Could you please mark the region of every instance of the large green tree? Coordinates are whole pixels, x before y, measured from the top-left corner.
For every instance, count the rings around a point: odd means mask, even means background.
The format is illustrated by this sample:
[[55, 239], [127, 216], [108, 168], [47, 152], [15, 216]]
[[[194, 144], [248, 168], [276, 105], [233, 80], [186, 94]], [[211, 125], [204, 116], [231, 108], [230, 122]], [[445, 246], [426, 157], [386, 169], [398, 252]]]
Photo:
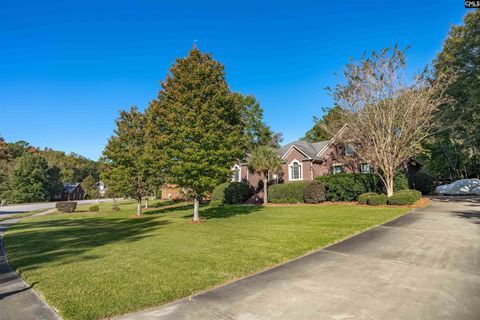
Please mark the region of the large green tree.
[[3, 193], [3, 197], [10, 203], [19, 203], [43, 201], [48, 201], [61, 191], [61, 183], [59, 177], [59, 170], [55, 167], [49, 167], [47, 161], [38, 155], [31, 153], [27, 153], [16, 159], [8, 183], [8, 189]]
[[281, 169], [281, 162], [280, 158], [273, 148], [269, 146], [259, 146], [251, 152], [248, 159], [249, 165], [254, 171], [262, 174], [264, 193], [263, 201], [266, 205], [268, 202], [268, 179], [270, 174], [274, 174], [278, 173]]
[[328, 109], [324, 109], [324, 116], [321, 118], [313, 117], [314, 123], [313, 127], [308, 131], [302, 139], [311, 142], [318, 142], [328, 140], [332, 138], [336, 131], [343, 127], [345, 121], [344, 110], [337, 105], [332, 108]]
[[148, 172], [145, 157], [145, 130], [146, 118], [136, 107], [132, 107], [129, 111], [121, 111], [119, 117], [115, 121], [117, 127], [108, 142], [103, 153], [104, 160], [111, 170], [108, 180], [108, 187], [122, 192], [127, 196], [131, 196], [137, 199], [137, 215], [141, 215], [141, 207], [142, 199], [146, 192], [146, 185], [148, 178]]
[[156, 100], [151, 103], [147, 111], [147, 136], [149, 156], [153, 164], [158, 166], [157, 172], [162, 172], [166, 174], [170, 183], [174, 183], [188, 192], [194, 202], [194, 221], [199, 221], [199, 206], [200, 200], [231, 174], [230, 170], [235, 160], [243, 157], [244, 153], [241, 112], [243, 107], [242, 101], [231, 92], [225, 78], [224, 66], [212, 58], [211, 54], [202, 53], [196, 48], [192, 48], [187, 57], [177, 59], [166, 78]]
[[263, 110], [258, 101], [254, 96], [250, 95], [245, 96], [237, 93], [238, 98], [242, 101], [241, 117], [243, 124], [243, 137], [246, 139], [245, 144], [246, 151], [250, 151], [259, 146], [268, 145], [279, 149], [282, 137], [281, 133], [274, 133], [271, 129], [263, 120]]
[[480, 46], [480, 11], [476, 10], [465, 15], [462, 25], [452, 27], [441, 51], [433, 63], [437, 75], [448, 74], [455, 74], [455, 80], [449, 84], [447, 92], [452, 98], [451, 102], [442, 106], [440, 112], [442, 119], [439, 125], [441, 132], [425, 144], [428, 154], [427, 168], [441, 177], [455, 179], [459, 178], [480, 177]]

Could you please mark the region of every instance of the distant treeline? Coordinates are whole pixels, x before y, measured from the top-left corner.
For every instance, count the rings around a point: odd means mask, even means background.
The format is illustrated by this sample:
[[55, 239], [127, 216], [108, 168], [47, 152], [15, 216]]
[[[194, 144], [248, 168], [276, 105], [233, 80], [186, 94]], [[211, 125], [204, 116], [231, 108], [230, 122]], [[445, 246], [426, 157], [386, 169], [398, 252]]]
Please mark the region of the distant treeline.
[[20, 141], [9, 144], [0, 136], [0, 202], [3, 201], [7, 203], [21, 203], [54, 200], [62, 191], [63, 183], [81, 183], [87, 194], [92, 197], [96, 196], [95, 192], [94, 183], [99, 180], [100, 171], [98, 163], [75, 153], [66, 154], [65, 152], [53, 150], [49, 148], [42, 149], [31, 146], [27, 141]]

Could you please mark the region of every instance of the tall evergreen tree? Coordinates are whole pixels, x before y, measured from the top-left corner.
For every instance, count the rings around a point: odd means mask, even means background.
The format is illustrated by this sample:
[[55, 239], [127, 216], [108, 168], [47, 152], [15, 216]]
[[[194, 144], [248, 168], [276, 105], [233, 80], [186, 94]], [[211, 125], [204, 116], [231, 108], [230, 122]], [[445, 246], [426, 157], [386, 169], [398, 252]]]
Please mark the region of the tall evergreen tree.
[[426, 145], [430, 159], [427, 163], [427, 169], [442, 177], [455, 179], [462, 178], [480, 177], [480, 55], [480, 10], [476, 10], [465, 15], [462, 25], [452, 27], [441, 51], [433, 63], [437, 75], [452, 74], [456, 76], [453, 82], [449, 86], [447, 92], [452, 98], [451, 102], [441, 107], [442, 121], [440, 123], [441, 133], [429, 140]]
[[46, 160], [41, 157], [31, 153], [26, 153], [16, 160], [10, 177], [8, 183], [8, 189], [4, 192], [3, 196], [9, 203], [19, 203], [43, 201], [47, 201], [54, 197], [60, 190], [61, 185], [59, 179], [58, 168], [53, 167], [49, 168]]
[[263, 110], [258, 101], [254, 96], [250, 95], [246, 96], [237, 93], [238, 98], [243, 101], [242, 102], [241, 118], [243, 123], [243, 135], [246, 140], [245, 145], [246, 150], [250, 151], [259, 146], [266, 145], [271, 146], [278, 149], [282, 140], [282, 136], [281, 133], [274, 133], [271, 129], [263, 120]]
[[156, 100], [151, 103], [147, 111], [147, 139], [150, 160], [159, 166], [157, 171], [166, 173], [170, 182], [175, 184], [187, 191], [194, 200], [194, 221], [199, 221], [199, 201], [216, 186], [231, 174], [230, 169], [235, 160], [243, 157], [242, 122], [241, 116], [242, 102], [230, 90], [225, 79], [224, 66], [212, 58], [211, 54], [204, 54], [194, 47], [187, 57], [177, 59], [166, 78]]
[[113, 135], [109, 140], [103, 153], [104, 160], [112, 171], [109, 181], [122, 186], [114, 186], [110, 185], [110, 187], [118, 190], [124, 191], [124, 195], [135, 197], [137, 200], [137, 215], [141, 215], [141, 203], [146, 190], [146, 182], [148, 179], [148, 172], [145, 160], [145, 116], [134, 107], [129, 111], [121, 111], [120, 116], [116, 121], [117, 127]]
[[313, 117], [314, 122], [314, 126], [308, 131], [302, 139], [311, 142], [317, 142], [331, 139], [336, 132], [342, 128], [345, 123], [344, 111], [337, 105], [332, 108], [323, 110], [325, 113], [323, 117], [319, 119], [317, 117]]

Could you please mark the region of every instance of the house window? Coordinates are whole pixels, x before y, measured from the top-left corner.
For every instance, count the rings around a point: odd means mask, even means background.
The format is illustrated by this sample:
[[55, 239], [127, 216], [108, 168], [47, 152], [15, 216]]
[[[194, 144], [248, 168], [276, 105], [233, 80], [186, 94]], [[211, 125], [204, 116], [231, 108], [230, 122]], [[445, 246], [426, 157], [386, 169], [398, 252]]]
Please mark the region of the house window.
[[370, 164], [366, 163], [362, 163], [360, 166], [360, 171], [363, 173], [369, 173], [371, 172], [371, 168]]
[[332, 170], [333, 174], [338, 174], [343, 172], [343, 166], [340, 164], [336, 164], [335, 166], [334, 164]]
[[303, 179], [302, 174], [302, 165], [299, 161], [295, 160], [293, 160], [290, 165], [289, 168], [289, 174], [290, 180], [301, 180]]
[[233, 172], [232, 177], [232, 182], [241, 182], [240, 169], [241, 168], [237, 165], [235, 165], [232, 169]]
[[344, 155], [348, 156], [352, 156], [354, 153], [354, 149], [352, 145], [348, 144], [347, 143], [344, 147]]

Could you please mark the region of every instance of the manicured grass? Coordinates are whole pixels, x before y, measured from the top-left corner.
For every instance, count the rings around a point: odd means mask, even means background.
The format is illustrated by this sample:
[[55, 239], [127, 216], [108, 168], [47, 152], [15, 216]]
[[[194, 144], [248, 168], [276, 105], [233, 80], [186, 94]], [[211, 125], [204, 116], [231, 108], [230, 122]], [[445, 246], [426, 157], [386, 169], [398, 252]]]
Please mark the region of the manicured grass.
[[378, 208], [363, 206], [338, 205], [328, 206], [286, 206], [261, 208], [249, 206], [203, 207], [200, 213], [209, 220], [202, 224], [190, 224], [192, 213], [191, 205], [183, 203], [151, 209], [141, 218], [134, 218], [135, 203], [121, 203], [121, 211], [111, 212], [111, 204], [101, 204], [99, 213], [56, 214], [34, 219], [29, 218], [12, 227], [7, 233], [5, 243], [9, 258], [14, 267], [30, 284], [35, 282], [35, 288], [66, 319], [97, 319], [138, 310], [148, 307], [163, 304], [213, 286], [218, 285], [286, 261], [406, 213], [408, 208]]

